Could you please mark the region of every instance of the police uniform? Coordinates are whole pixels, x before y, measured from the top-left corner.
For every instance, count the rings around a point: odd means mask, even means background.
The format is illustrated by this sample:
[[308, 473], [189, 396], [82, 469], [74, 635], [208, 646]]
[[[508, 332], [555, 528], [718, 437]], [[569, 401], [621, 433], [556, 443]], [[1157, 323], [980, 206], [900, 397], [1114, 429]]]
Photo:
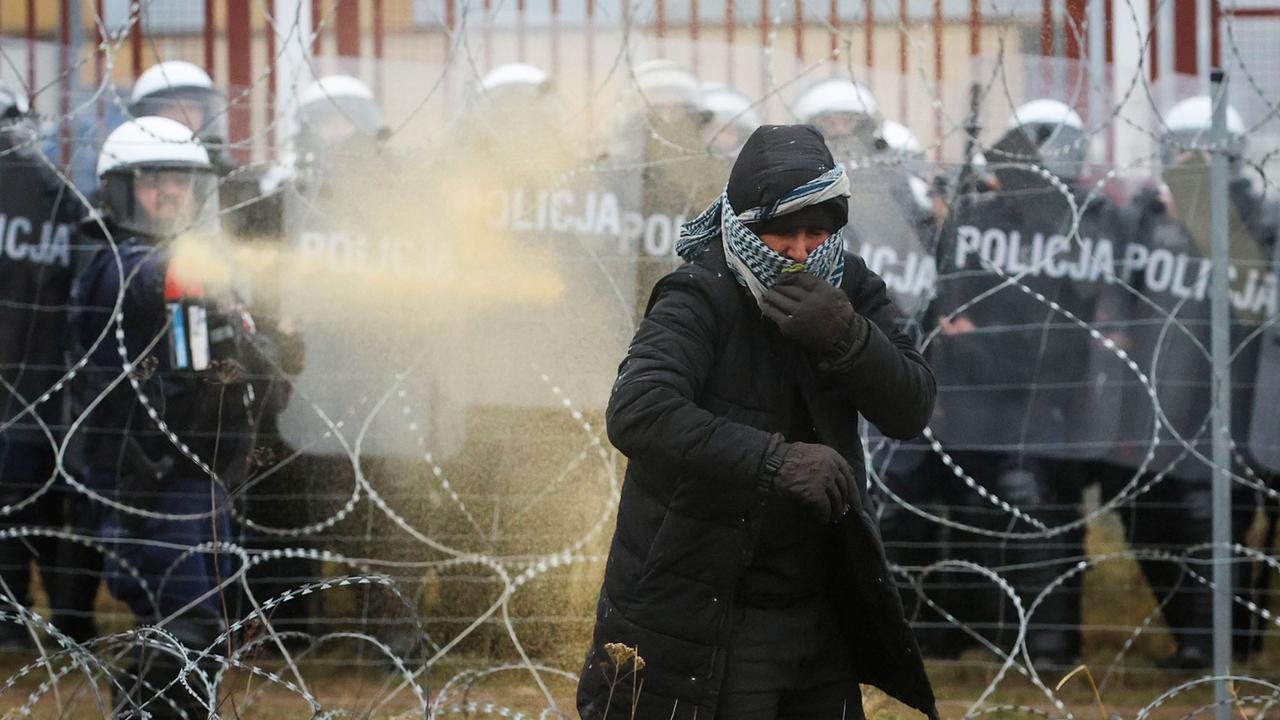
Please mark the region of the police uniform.
[[[1192, 163], [1189, 167], [1175, 167], [1169, 178], [1182, 220], [1174, 216], [1160, 194], [1151, 188], [1138, 194], [1125, 214], [1132, 239], [1124, 254], [1124, 281], [1141, 295], [1141, 300], [1120, 286], [1110, 290], [1107, 310], [1123, 346], [1149, 380], [1149, 386], [1100, 351], [1117, 381], [1098, 409], [1099, 416], [1119, 418], [1109, 459], [1118, 470], [1102, 477], [1105, 497], [1110, 498], [1136, 482], [1140, 492], [1122, 512], [1131, 546], [1182, 557], [1189, 548], [1212, 541], [1212, 416], [1210, 342], [1210, 264], [1204, 239], [1208, 205], [1196, 203], [1196, 194], [1179, 192], [1178, 187], [1207, 187], [1208, 165]], [[1252, 398], [1262, 340], [1255, 332], [1270, 311], [1274, 290], [1267, 290], [1266, 268], [1245, 257], [1271, 255], [1276, 230], [1261, 211], [1264, 206], [1241, 178], [1230, 186], [1233, 280], [1231, 291], [1232, 436], [1243, 438], [1251, 422]], [[1212, 591], [1188, 569], [1208, 580], [1206, 565], [1147, 558], [1139, 561], [1179, 648], [1165, 663], [1190, 668], [1206, 666], [1212, 656]], [[1243, 543], [1255, 512], [1255, 493], [1237, 484], [1233, 486], [1233, 541]], [[1252, 642], [1239, 633], [1253, 622], [1247, 611], [1236, 609], [1237, 651], [1245, 652]], [[1248, 458], [1242, 441], [1233, 453], [1232, 471], [1243, 476]], [[1236, 594], [1249, 593], [1248, 564], [1237, 565]]]
[[128, 711], [143, 703], [154, 718], [204, 713], [213, 691], [208, 658], [186, 677], [195, 697], [174, 679], [185, 665], [186, 653], [207, 649], [227, 627], [221, 594], [240, 562], [231, 548], [230, 495], [243, 480], [253, 446], [254, 380], [274, 371], [273, 354], [234, 289], [176, 269], [173, 238], [179, 234], [200, 237], [185, 225], [165, 229], [147, 213], [134, 188], [147, 173], [182, 177], [200, 216], [216, 214], [216, 177], [207, 155], [184, 126], [163, 118], [147, 117], [121, 125], [105, 142], [99, 164], [104, 212], [83, 224], [90, 234], [100, 234], [98, 249], [75, 280], [70, 301], [73, 352], [87, 362], [74, 381], [79, 440], [84, 444], [84, 461], [77, 474], [93, 498], [96, 532], [107, 554], [105, 574], [109, 592], [129, 607], [139, 625], [160, 623], [181, 645], [163, 649], [163, 641], [139, 636], [134, 665], [121, 683]]
[[[939, 299], [935, 314], [977, 329], [935, 335], [930, 358], [938, 372], [941, 412], [934, 426], [939, 438], [958, 465], [996, 501], [970, 489], [951, 518], [988, 532], [951, 532], [952, 555], [998, 571], [1010, 582], [1026, 609], [1045, 592], [1029, 618], [1027, 647], [1034, 663], [1070, 665], [1079, 653], [1079, 576], [1057, 584], [1083, 553], [1083, 529], [1053, 530], [1079, 519], [1081, 478], [1099, 452], [1089, 438], [1092, 380], [1085, 360], [1093, 339], [1083, 324], [1093, 320], [1101, 290], [1113, 279], [1120, 231], [1116, 209], [1103, 198], [1089, 197], [1078, 188], [1064, 191], [1045, 176], [1050, 171], [1071, 185], [1081, 168], [1068, 160], [1082, 138], [1079, 116], [1057, 101], [1034, 101], [1019, 108], [1004, 138], [989, 151], [999, 164], [998, 175], [1003, 194], [960, 204], [944, 232], [939, 254]], [[988, 637], [1007, 644], [1018, 630], [1012, 605], [997, 585], [972, 573], [955, 573], [944, 607]]]
[[[24, 105], [11, 107], [0, 123], [0, 297], [0, 451], [0, 504], [13, 508], [0, 519], [6, 527], [39, 526], [60, 529], [79, 514], [70, 510], [79, 500], [55, 470], [56, 452], [65, 430], [64, 397], [56, 386], [68, 369], [64, 358], [66, 331], [65, 308], [72, 278], [81, 256], [71, 233], [80, 210], [78, 202], [35, 147], [34, 127], [25, 120], [25, 100], [0, 85], [0, 92]], [[82, 579], [94, 576], [95, 555], [83, 545], [38, 535], [0, 540], [0, 574], [15, 603], [30, 607], [30, 563], [37, 562], [53, 613], [53, 624], [77, 641], [93, 637], [93, 592], [84, 592]], [[13, 623], [0, 623], [0, 644], [30, 646], [26, 629]]]

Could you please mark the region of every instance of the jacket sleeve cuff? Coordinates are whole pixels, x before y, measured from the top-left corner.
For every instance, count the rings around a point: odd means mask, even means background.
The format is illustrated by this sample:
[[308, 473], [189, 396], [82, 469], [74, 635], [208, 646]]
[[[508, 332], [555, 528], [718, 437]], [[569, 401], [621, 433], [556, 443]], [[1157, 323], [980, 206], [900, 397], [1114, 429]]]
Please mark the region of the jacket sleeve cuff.
[[757, 483], [757, 491], [764, 493], [772, 493], [774, 489], [774, 483], [784, 462], [787, 453], [791, 446], [780, 433], [773, 433], [769, 437]]
[[838, 341], [833, 349], [823, 356], [819, 361], [817, 366], [820, 372], [840, 375], [852, 367], [870, 339], [870, 322], [860, 314], [855, 313], [849, 328]]

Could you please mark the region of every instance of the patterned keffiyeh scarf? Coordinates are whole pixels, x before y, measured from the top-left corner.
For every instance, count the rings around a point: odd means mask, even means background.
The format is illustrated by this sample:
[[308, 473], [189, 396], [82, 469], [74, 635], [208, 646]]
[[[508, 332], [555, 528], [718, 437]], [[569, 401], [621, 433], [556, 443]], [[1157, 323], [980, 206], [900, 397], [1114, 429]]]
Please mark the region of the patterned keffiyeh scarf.
[[676, 249], [681, 258], [691, 262], [701, 255], [718, 236], [722, 241], [727, 263], [735, 278], [750, 291], [758, 305], [783, 271], [803, 270], [827, 280], [838, 288], [844, 271], [842, 227], [811, 253], [802, 267], [768, 247], [745, 223], [766, 221], [827, 200], [850, 195], [848, 178], [843, 167], [839, 166], [791, 191], [770, 206], [755, 207], [737, 214], [728, 201], [727, 190], [698, 217], [682, 226]]

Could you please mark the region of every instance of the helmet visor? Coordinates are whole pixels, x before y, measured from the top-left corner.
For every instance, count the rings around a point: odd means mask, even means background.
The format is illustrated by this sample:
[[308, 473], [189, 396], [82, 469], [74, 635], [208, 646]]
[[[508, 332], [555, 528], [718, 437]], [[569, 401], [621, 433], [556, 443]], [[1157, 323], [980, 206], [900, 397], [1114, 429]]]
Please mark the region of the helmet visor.
[[140, 99], [130, 107], [133, 117], [156, 116], [165, 117], [181, 123], [190, 129], [201, 140], [207, 142], [225, 142], [227, 138], [227, 103], [222, 94], [215, 89], [186, 87], [170, 89], [153, 93]]
[[376, 104], [363, 98], [347, 97], [331, 97], [302, 106], [299, 111], [299, 126], [309, 142], [318, 144], [316, 149], [345, 144], [349, 141], [358, 138], [375, 138], [384, 131], [385, 125], [381, 110]]
[[6, 153], [16, 151], [26, 148], [35, 151], [38, 146], [39, 133], [37, 125], [30, 116], [0, 117], [0, 153]]
[[879, 121], [874, 117], [868, 114], [844, 112], [829, 112], [818, 114], [809, 121], [824, 137], [838, 161], [843, 161], [874, 154], [877, 148]]
[[212, 234], [218, 231], [218, 178], [211, 169], [179, 166], [137, 166], [113, 171], [104, 177], [104, 204], [114, 223], [124, 230], [155, 239], [173, 238], [187, 233]]
[[1032, 141], [1037, 145], [1042, 165], [1063, 181], [1072, 182], [1079, 179], [1083, 172], [1087, 151], [1087, 140], [1082, 130], [1066, 125], [1033, 124], [1026, 127]]
[[[1177, 164], [1181, 156], [1197, 151], [1204, 152], [1214, 146], [1211, 130], [1180, 130], [1167, 132], [1160, 137], [1161, 160], [1163, 165], [1170, 166]], [[1231, 133], [1225, 148], [1231, 163], [1238, 166], [1243, 158], [1246, 148], [1244, 136]]]
[[528, 107], [544, 101], [551, 95], [549, 85], [545, 84], [519, 83], [511, 83], [488, 89], [481, 88], [477, 94], [480, 100], [490, 103], [495, 107], [510, 108], [519, 108]]

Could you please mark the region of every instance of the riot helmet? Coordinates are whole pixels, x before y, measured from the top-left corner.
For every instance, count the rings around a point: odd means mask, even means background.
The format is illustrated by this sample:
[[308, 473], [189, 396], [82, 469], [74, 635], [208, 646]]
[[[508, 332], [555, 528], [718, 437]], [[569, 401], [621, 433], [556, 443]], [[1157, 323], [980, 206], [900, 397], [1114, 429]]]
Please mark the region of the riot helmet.
[[30, 111], [29, 103], [26, 96], [21, 90], [11, 87], [0, 79], [0, 121], [12, 120], [26, 117]]
[[103, 214], [117, 227], [151, 240], [169, 239], [188, 232], [210, 234], [218, 230], [218, 177], [206, 150], [188, 127], [174, 120], [162, 117], [144, 117], [128, 121], [114, 130], [105, 141], [99, 155], [97, 169]]
[[[1210, 96], [1202, 95], [1183, 100], [1173, 106], [1164, 118], [1165, 130], [1160, 139], [1162, 163], [1167, 167], [1173, 164], [1179, 155], [1195, 150], [1206, 150], [1212, 146], [1213, 104]], [[1243, 156], [1247, 146], [1246, 129], [1241, 115], [1229, 105], [1226, 109], [1227, 140], [1226, 145], [1232, 176], [1239, 176], [1243, 169]]]
[[167, 61], [151, 66], [138, 77], [132, 88], [129, 110], [130, 115], [135, 118], [154, 116], [169, 118], [185, 125], [202, 141], [211, 144], [221, 144], [227, 140], [227, 104], [224, 94], [216, 88], [210, 76], [200, 67], [186, 61]]
[[4, 136], [0, 146], [7, 148], [34, 141], [36, 137], [36, 129], [31, 117], [29, 102], [26, 96], [21, 90], [12, 87], [0, 80], [0, 131]]
[[871, 154], [877, 145], [877, 132], [881, 125], [879, 106], [870, 90], [864, 86], [846, 79], [835, 78], [820, 82], [803, 92], [796, 101], [794, 112], [799, 122], [812, 125], [821, 132], [839, 161], [846, 161]]
[[553, 92], [553, 86], [547, 73], [540, 69], [531, 65], [520, 63], [513, 63], [500, 66], [492, 70], [483, 77], [476, 88], [477, 99], [487, 99], [496, 106], [530, 105], [541, 101]]
[[760, 115], [747, 97], [736, 90], [725, 85], [708, 83], [702, 86], [702, 106], [710, 115], [710, 120], [704, 127], [704, 133], [709, 151], [715, 156], [731, 161], [735, 158], [747, 139], [761, 123]]
[[[563, 109], [548, 73], [534, 66], [521, 63], [513, 63], [500, 66], [487, 73], [474, 87], [468, 106], [468, 112], [462, 119], [464, 134], [476, 133], [509, 148], [524, 142], [540, 142], [536, 137], [549, 138], [562, 132]], [[501, 140], [492, 135], [505, 136]]]
[[635, 66], [635, 81], [636, 101], [652, 119], [664, 123], [674, 123], [691, 120], [702, 126], [710, 119], [710, 114], [702, 107], [702, 92], [697, 78], [686, 68], [675, 61], [665, 60], [652, 60]]
[[[1005, 135], [1006, 140], [1013, 133], [1022, 133], [1035, 149], [1040, 165], [1051, 172], [1064, 182], [1073, 184], [1081, 177], [1087, 152], [1087, 147], [1083, 121], [1078, 113], [1065, 103], [1052, 99], [1043, 98], [1028, 102], [1016, 108], [1008, 123]], [[1000, 157], [993, 159], [997, 162], [1020, 162], [1026, 158]]]
[[879, 135], [882, 145], [882, 151], [896, 159], [902, 162], [916, 162], [924, 159], [924, 151], [920, 142], [913, 132], [903, 124], [890, 120], [885, 120], [880, 129]]
[[328, 154], [362, 156], [372, 154], [388, 132], [382, 111], [369, 87], [356, 78], [346, 75], [330, 75], [315, 81], [300, 94], [297, 112], [298, 130], [298, 153], [305, 159], [315, 160]]

